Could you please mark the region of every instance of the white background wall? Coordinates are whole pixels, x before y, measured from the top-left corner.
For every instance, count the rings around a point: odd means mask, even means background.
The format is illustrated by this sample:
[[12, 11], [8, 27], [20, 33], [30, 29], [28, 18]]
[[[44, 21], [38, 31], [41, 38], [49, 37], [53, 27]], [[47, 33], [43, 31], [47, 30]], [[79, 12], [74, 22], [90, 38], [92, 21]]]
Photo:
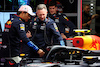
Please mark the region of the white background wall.
[[2, 32], [4, 30], [4, 26], [7, 21], [10, 17], [10, 14], [16, 14], [16, 12], [0, 12], [0, 21], [2, 29]]

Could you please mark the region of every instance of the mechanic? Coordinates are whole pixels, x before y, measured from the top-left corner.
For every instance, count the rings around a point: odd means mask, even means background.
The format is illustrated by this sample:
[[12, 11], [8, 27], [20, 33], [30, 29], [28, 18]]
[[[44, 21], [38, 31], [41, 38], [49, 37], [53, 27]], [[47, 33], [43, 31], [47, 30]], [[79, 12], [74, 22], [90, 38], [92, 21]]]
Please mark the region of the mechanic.
[[90, 5], [86, 4], [83, 5], [82, 20], [82, 28], [85, 29], [90, 29], [90, 25], [93, 19], [97, 18], [99, 15], [97, 14], [92, 15], [92, 16], [89, 14], [90, 10]]
[[[57, 45], [65, 46], [64, 42], [60, 34], [55, 22], [51, 19], [52, 18], [47, 17], [47, 8], [45, 4], [39, 4], [36, 9], [36, 11], [37, 17], [35, 18], [34, 19], [31, 25], [32, 29], [32, 40], [37, 46], [45, 51], [45, 56], [47, 52], [46, 47], [48, 46], [52, 46], [53, 45], [52, 42], [52, 36], [56, 37], [54, 38], [58, 40], [58, 44]], [[36, 58], [38, 55], [36, 56], [35, 54]], [[32, 57], [34, 56], [33, 54]]]
[[19, 51], [20, 53], [19, 49], [20, 51], [20, 40], [26, 44], [38, 53], [41, 58], [43, 56], [45, 52], [41, 49], [38, 48], [34, 43], [29, 40], [29, 38], [27, 38], [24, 25], [24, 22], [27, 22], [31, 17], [32, 16], [36, 15], [34, 14], [31, 7], [27, 5], [22, 5], [19, 9], [17, 13], [17, 15], [15, 15], [8, 20], [5, 25], [5, 28], [3, 34], [3, 44], [5, 44], [9, 45], [9, 51], [10, 55], [8, 56], [12, 59], [9, 60], [9, 58], [5, 64], [5, 67], [18, 67], [19, 64], [22, 58], [19, 56]]
[[[49, 4], [49, 8], [48, 6], [49, 11], [48, 16], [53, 19], [56, 23], [60, 32], [61, 35], [64, 40], [66, 41], [67, 37], [74, 35], [73, 34], [73, 30], [76, 26], [67, 18], [65, 14], [57, 12], [57, 9], [56, 2], [51, 1]], [[65, 35], [65, 27], [68, 26], [70, 28], [69, 33], [69, 35], [67, 35], [69, 36]], [[54, 39], [54, 44], [56, 42]]]

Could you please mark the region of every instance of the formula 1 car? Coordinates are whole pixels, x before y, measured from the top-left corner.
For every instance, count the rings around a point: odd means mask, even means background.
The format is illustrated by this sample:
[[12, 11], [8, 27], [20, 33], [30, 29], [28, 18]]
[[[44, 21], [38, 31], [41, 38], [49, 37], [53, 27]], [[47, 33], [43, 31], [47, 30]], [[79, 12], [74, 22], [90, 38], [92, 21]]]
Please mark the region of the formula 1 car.
[[32, 61], [34, 62], [24, 65], [27, 67], [95, 67], [100, 66], [100, 56], [99, 58], [100, 51], [94, 50], [84, 50], [80, 48], [76, 47], [72, 47], [66, 46], [54, 45], [56, 46], [51, 46], [50, 45], [51, 49], [47, 55], [45, 59], [40, 61], [40, 59], [36, 59]]
[[[48, 48], [51, 48], [45, 59], [38, 58], [32, 59], [34, 58], [28, 58], [24, 57], [22, 61], [24, 62], [20, 64], [23, 64], [19, 67], [97, 67], [97, 66], [99, 67], [100, 65], [100, 51], [99, 47], [100, 49], [99, 45], [100, 45], [99, 37], [95, 35], [85, 35], [81, 36], [83, 35], [79, 35], [77, 36], [76, 36], [72, 38], [69, 38], [65, 41], [69, 40], [70, 40], [70, 41], [73, 46], [62, 46], [58, 45], [52, 46], [48, 46]], [[89, 32], [88, 30], [73, 30], [79, 33], [81, 32], [80, 31], [82, 32], [80, 33], [84, 32]], [[32, 60], [30, 63], [30, 59]], [[70, 45], [69, 43], [68, 45]]]
[[75, 32], [79, 33], [83, 33], [83, 35], [79, 36], [81, 35], [76, 36], [72, 39], [73, 41], [73, 46], [81, 48], [85, 50], [85, 49], [88, 50], [100, 50], [100, 37], [95, 35], [86, 35], [84, 34], [91, 31], [86, 29], [79, 30], [81, 29], [76, 30], [78, 29], [74, 30]]
[[95, 66], [100, 66], [99, 62], [100, 64], [100, 50], [84, 50], [80, 48], [76, 47], [71, 47], [67, 46], [63, 47], [65, 46], [60, 46], [56, 45], [58, 46], [53, 46], [49, 53], [48, 54], [46, 58], [46, 60], [52, 61], [55, 62], [56, 61], [57, 62], [61, 62], [65, 64], [66, 65], [80, 65], [84, 67], [87, 66], [92, 66], [90, 67]]
[[[71, 64], [78, 65], [82, 65], [83, 67], [88, 66], [94, 67], [95, 66], [100, 66], [99, 62], [100, 64], [100, 37], [99, 37], [95, 35], [85, 35], [85, 33], [89, 33], [90, 31], [91, 30], [83, 29], [75, 29], [74, 31], [78, 33], [78, 36], [76, 36], [72, 38], [67, 39], [67, 40], [71, 40], [71, 42], [73, 46], [74, 47], [66, 46], [60, 46], [56, 45], [58, 46], [53, 46], [51, 50], [49, 52], [46, 58], [47, 62], [48, 60], [53, 62], [57, 61], [55, 62], [61, 62], [65, 64], [66, 65], [70, 64], [73, 65]], [[82, 33], [84, 35], [79, 35]]]

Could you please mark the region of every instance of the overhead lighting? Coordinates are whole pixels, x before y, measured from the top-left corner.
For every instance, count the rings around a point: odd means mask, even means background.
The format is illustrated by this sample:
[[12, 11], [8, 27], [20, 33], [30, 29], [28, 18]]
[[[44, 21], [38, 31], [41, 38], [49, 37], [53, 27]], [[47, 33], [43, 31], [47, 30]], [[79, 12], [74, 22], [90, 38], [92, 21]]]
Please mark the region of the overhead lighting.
[[93, 10], [90, 11], [93, 12]]
[[91, 7], [92, 6], [95, 4], [91, 3]]
[[93, 15], [93, 13], [90, 14]]
[[90, 8], [93, 9], [93, 7]]

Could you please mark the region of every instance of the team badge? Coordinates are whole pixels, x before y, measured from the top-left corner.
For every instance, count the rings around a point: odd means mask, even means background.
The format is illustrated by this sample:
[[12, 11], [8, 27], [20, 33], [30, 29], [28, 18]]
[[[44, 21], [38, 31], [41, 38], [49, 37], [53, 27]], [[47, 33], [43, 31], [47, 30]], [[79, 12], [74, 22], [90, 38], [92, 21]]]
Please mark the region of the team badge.
[[34, 29], [36, 29], [37, 25], [37, 23], [35, 21], [32, 27]]
[[55, 20], [56, 23], [59, 23], [59, 17], [56, 17]]
[[69, 20], [66, 16], [63, 16], [68, 22]]
[[68, 27], [66, 28], [65, 29], [65, 33], [69, 33], [70, 28]]
[[61, 15], [61, 13], [57, 13], [60, 15]]
[[14, 18], [11, 18], [11, 20], [14, 20]]
[[7, 24], [10, 25], [13, 23], [11, 21], [7, 21]]
[[35, 23], [34, 21], [34, 25], [37, 25], [36, 21]]
[[34, 18], [34, 21], [36, 21], [36, 18]]
[[58, 28], [56, 24], [57, 23], [53, 23], [54, 27], [55, 28], [57, 32], [59, 32]]
[[40, 29], [43, 30], [45, 29], [45, 26], [41, 26]]
[[43, 27], [44, 26], [47, 24], [43, 23]]
[[9, 29], [4, 29], [5, 32], [9, 32]]
[[25, 32], [25, 25], [24, 24], [20, 24], [20, 30], [24, 30]]
[[20, 17], [19, 19], [21, 21], [22, 21]]

